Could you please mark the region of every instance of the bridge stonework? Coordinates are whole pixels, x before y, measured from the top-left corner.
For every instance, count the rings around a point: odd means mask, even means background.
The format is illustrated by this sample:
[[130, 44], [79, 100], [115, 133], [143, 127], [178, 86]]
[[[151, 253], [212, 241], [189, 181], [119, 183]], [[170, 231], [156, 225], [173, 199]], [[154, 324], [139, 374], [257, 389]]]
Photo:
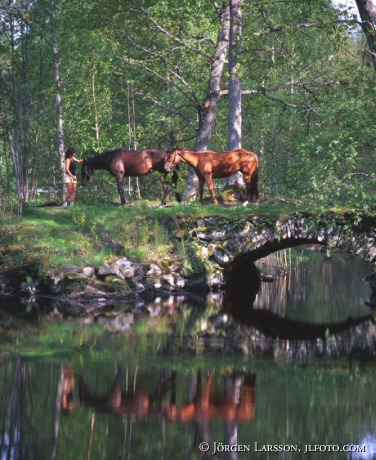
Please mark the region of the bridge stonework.
[[279, 250], [305, 244], [317, 244], [326, 245], [330, 248], [336, 248], [376, 264], [376, 219], [349, 214], [345, 215], [331, 214], [316, 216], [307, 213], [303, 215], [292, 215], [286, 217], [258, 214], [249, 215], [245, 217], [232, 220], [219, 217], [210, 217], [197, 219], [196, 226], [188, 229], [190, 243], [196, 246], [199, 256], [223, 267], [232, 263], [238, 256], [247, 254], [250, 260], [257, 260]]

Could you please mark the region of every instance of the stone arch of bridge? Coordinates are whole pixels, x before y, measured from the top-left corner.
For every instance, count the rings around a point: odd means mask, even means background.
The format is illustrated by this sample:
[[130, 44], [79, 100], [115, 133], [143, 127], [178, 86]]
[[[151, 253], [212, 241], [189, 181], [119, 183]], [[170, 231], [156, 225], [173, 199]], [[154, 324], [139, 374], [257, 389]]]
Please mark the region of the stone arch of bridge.
[[372, 263], [376, 263], [376, 225], [360, 223], [354, 219], [346, 219], [342, 216], [342, 220], [337, 220], [332, 216], [314, 219], [309, 217], [289, 217], [284, 220], [277, 219], [272, 224], [269, 217], [266, 222], [259, 216], [253, 216], [243, 221], [221, 223], [221, 219], [212, 217], [198, 220], [196, 228], [190, 231], [191, 238], [195, 239], [203, 252], [203, 255], [211, 258], [221, 265], [225, 266], [237, 257], [247, 253], [252, 260], [257, 260], [279, 250], [306, 244], [315, 244], [326, 245], [331, 248], [338, 248]]
[[336, 248], [375, 264], [376, 260], [376, 223], [369, 219], [359, 223], [359, 218], [330, 215], [314, 218], [310, 216], [295, 216], [282, 219], [276, 218], [274, 223], [268, 215], [267, 220], [261, 216], [254, 215], [242, 220], [224, 222], [221, 218], [211, 217], [199, 219], [196, 223], [196, 227], [189, 230], [191, 240], [197, 246], [201, 256], [220, 266], [224, 271], [224, 278], [222, 282], [226, 283], [228, 274], [238, 266], [242, 267], [245, 260], [252, 262], [280, 250], [302, 245], [313, 244], [325, 245], [332, 249]]

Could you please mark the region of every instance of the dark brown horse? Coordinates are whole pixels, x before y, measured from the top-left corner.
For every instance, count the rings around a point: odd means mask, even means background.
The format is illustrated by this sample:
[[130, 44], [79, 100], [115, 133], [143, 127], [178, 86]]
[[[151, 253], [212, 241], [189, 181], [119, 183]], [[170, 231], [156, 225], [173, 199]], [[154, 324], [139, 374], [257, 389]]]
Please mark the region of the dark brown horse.
[[200, 151], [182, 150], [176, 147], [168, 153], [165, 164], [166, 171], [171, 172], [178, 163], [183, 161], [192, 167], [195, 171], [199, 180], [199, 191], [201, 204], [203, 201], [204, 182], [208, 185], [214, 204], [218, 204], [214, 190], [213, 179], [228, 177], [240, 171], [243, 175], [246, 185], [247, 197], [247, 201], [259, 201], [258, 182], [258, 172], [259, 162], [258, 157], [255, 153], [241, 149], [237, 149], [223, 153], [219, 153], [211, 151]]
[[149, 417], [163, 416], [163, 405], [162, 403], [168, 388], [168, 377], [166, 373], [166, 369], [162, 369], [156, 389], [151, 393], [136, 390], [127, 392], [122, 390], [122, 369], [118, 368], [110, 391], [104, 395], [97, 395], [90, 392], [85, 378], [79, 379], [79, 400], [81, 405], [92, 407], [99, 412], [116, 414], [120, 415], [131, 414], [136, 416], [140, 419], [145, 419]]
[[[161, 180], [163, 189], [162, 204], [165, 205], [169, 188], [164, 167], [165, 160], [168, 152], [156, 149], [127, 150], [120, 148], [112, 151], [107, 151], [84, 160], [82, 167], [82, 185], [86, 186], [92, 175], [94, 170], [107, 170], [111, 175], [116, 176], [117, 186], [122, 206], [126, 203], [124, 191], [124, 181], [125, 177], [136, 177], [146, 175], [151, 171], [155, 171], [162, 174]], [[171, 180], [175, 186], [179, 175], [175, 174]]]

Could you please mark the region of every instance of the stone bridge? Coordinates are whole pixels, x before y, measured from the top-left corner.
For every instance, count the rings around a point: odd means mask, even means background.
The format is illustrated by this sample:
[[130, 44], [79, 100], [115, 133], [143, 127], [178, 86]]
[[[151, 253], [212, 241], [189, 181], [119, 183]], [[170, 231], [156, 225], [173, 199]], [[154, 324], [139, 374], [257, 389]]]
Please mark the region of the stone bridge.
[[192, 250], [194, 262], [203, 261], [203, 269], [208, 268], [206, 272], [206, 284], [209, 289], [224, 289], [227, 294], [223, 302], [224, 309], [241, 323], [255, 328], [266, 337], [296, 340], [310, 340], [351, 330], [356, 338], [372, 337], [373, 344], [375, 332], [373, 315], [376, 310], [376, 274], [369, 277], [373, 293], [368, 304], [373, 310], [362, 316], [354, 318], [350, 316], [341, 322], [322, 324], [310, 323], [289, 319], [266, 309], [258, 309], [252, 308], [262, 280], [254, 261], [280, 250], [301, 245], [325, 245], [330, 249], [339, 249], [372, 263], [376, 263], [376, 217], [349, 213], [329, 212], [325, 214], [296, 213], [285, 217], [269, 214], [254, 214], [229, 220], [222, 217], [209, 217], [198, 219], [195, 225], [188, 226], [188, 241]]
[[253, 214], [230, 220], [222, 217], [210, 217], [198, 219], [195, 226], [188, 227], [189, 241], [194, 246], [199, 257], [221, 267], [225, 267], [234, 263], [239, 256], [247, 255], [248, 260], [255, 261], [272, 253], [287, 248], [307, 244], [315, 244], [326, 245], [330, 249], [336, 248], [376, 264], [376, 217], [354, 213], [341, 213], [332, 211], [324, 214], [297, 213], [285, 216], [269, 214]]

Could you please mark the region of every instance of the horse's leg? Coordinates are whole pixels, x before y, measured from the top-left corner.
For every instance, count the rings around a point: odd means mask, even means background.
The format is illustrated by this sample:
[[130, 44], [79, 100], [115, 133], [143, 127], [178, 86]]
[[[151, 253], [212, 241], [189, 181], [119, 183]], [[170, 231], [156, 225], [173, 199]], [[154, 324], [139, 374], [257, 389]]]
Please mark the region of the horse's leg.
[[182, 200], [180, 193], [176, 191], [176, 188], [179, 177], [177, 170], [179, 170], [179, 163], [174, 169], [172, 175], [172, 186], [175, 192], [175, 195], [176, 201], [180, 203]]
[[204, 191], [205, 181], [203, 179], [199, 178], [199, 191], [200, 203], [203, 204], [203, 199]]
[[124, 189], [124, 176], [122, 175], [116, 175], [117, 183], [117, 187], [120, 198], [121, 204], [124, 205], [126, 204]]
[[260, 200], [258, 188], [258, 168], [256, 168], [253, 172], [251, 178], [251, 196], [256, 202], [260, 202]]
[[168, 188], [168, 184], [167, 180], [165, 176], [161, 176], [161, 180], [163, 192], [162, 199], [162, 205], [166, 205], [167, 200]]
[[107, 396], [106, 403], [111, 407], [120, 407], [121, 405], [122, 394], [121, 389], [121, 384], [122, 370], [119, 368], [117, 371], [113, 384], [113, 386], [111, 390]]
[[211, 175], [206, 175], [205, 178], [214, 204], [217, 205], [218, 203], [217, 199], [216, 199], [213, 182], [212, 177]]
[[244, 180], [246, 185], [246, 203], [244, 203], [244, 205], [248, 203], [247, 202], [251, 202], [252, 200], [252, 179], [250, 175], [243, 174]]

